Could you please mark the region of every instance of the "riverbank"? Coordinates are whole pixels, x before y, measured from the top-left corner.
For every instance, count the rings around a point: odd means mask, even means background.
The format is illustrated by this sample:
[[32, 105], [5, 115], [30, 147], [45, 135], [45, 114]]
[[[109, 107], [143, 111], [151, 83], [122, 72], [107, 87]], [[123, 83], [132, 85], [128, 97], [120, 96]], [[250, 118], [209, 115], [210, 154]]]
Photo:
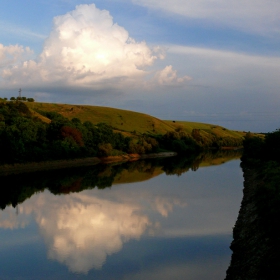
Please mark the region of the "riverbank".
[[128, 154], [120, 156], [112, 156], [100, 158], [96, 157], [84, 158], [78, 159], [60, 160], [39, 162], [23, 163], [10, 164], [0, 165], [0, 176], [4, 176], [8, 175], [26, 173], [39, 171], [60, 169], [87, 166], [91, 166], [102, 163], [122, 162], [129, 161], [133, 161], [141, 159], [176, 156], [178, 154], [174, 152], [161, 152], [163, 153], [141, 154]]
[[230, 247], [233, 252], [230, 265], [227, 271], [227, 275], [225, 280], [231, 280], [274, 279], [279, 279], [280, 243], [280, 238], [278, 226], [279, 214], [279, 206], [280, 198], [279, 193], [274, 191], [270, 186], [266, 176], [260, 175], [260, 168], [250, 167], [250, 165], [242, 164], [244, 180], [243, 198], [237, 221], [233, 230], [233, 240]]

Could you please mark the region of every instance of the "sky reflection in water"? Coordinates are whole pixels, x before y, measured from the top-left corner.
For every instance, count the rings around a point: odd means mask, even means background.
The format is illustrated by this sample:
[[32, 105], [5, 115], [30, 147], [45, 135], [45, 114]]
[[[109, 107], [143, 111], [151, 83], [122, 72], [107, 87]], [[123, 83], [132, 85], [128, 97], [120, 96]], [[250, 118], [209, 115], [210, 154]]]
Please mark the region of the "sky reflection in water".
[[63, 195], [53, 195], [47, 190], [36, 194], [21, 204], [16, 209], [11, 206], [0, 212], [0, 255], [1, 279], [51, 279], [74, 279], [78, 278], [103, 279], [223, 279], [230, 260], [231, 253], [229, 246], [232, 239], [232, 228], [236, 220], [242, 197], [242, 173], [239, 167], [239, 159], [222, 165], [199, 169], [195, 172], [191, 171], [184, 173], [180, 176], [169, 176], [163, 173], [158, 176], [146, 181], [127, 184], [123, 183], [102, 190], [94, 189]]

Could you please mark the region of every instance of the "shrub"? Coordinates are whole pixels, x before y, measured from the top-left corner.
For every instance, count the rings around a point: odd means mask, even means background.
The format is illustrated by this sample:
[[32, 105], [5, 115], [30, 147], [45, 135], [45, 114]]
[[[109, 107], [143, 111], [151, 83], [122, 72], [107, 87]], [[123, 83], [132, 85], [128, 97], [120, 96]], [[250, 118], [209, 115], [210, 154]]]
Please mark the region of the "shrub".
[[99, 144], [98, 147], [98, 156], [102, 157], [106, 157], [111, 155], [113, 149], [111, 144], [109, 143], [101, 143], [103, 144]]
[[72, 138], [78, 146], [84, 146], [83, 140], [82, 137], [82, 133], [78, 130], [74, 128], [67, 126], [63, 126], [61, 129], [61, 135], [63, 139], [70, 138]]

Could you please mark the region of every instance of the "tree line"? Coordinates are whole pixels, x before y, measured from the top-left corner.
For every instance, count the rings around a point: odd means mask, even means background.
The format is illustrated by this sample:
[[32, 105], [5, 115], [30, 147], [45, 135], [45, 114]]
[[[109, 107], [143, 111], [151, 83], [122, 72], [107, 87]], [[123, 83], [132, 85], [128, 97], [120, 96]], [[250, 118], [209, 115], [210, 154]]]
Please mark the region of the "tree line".
[[84, 122], [77, 118], [74, 118], [70, 120], [55, 112], [49, 112], [39, 111], [37, 112], [49, 119], [50, 123], [43, 122], [40, 118], [34, 116], [23, 102], [0, 102], [0, 148], [1, 150], [0, 163], [34, 162], [41, 161], [63, 159], [69, 159], [98, 156], [97, 157], [115, 156], [127, 153], [135, 153], [142, 154], [170, 150], [182, 153], [192, 153], [198, 151], [200, 148], [196, 142], [182, 131], [177, 131], [154, 137], [144, 134], [133, 137], [129, 137], [114, 131], [112, 127], [104, 123], [94, 124], [88, 121]]
[[[31, 102], [35, 102], [35, 99], [33, 98], [22, 97], [18, 96], [19, 97], [12, 97], [11, 96], [10, 101], [24, 101]], [[5, 97], [2, 99], [5, 101], [9, 100]]]
[[[178, 154], [189, 155], [197, 154], [206, 148], [219, 148], [223, 146], [230, 146], [234, 147], [242, 145], [242, 139], [230, 137], [218, 137], [212, 133], [206, 136], [204, 132], [194, 128], [191, 134], [186, 133], [183, 127], [178, 126], [174, 131], [170, 131], [163, 135], [133, 134], [127, 136], [119, 132], [114, 131], [114, 128], [104, 123], [93, 124], [89, 121], [83, 122], [78, 118], [68, 119], [55, 112], [38, 111], [38, 116], [33, 115], [24, 102], [17, 100], [10, 102], [2, 100], [0, 103], [0, 147], [1, 151], [0, 164], [9, 163], [32, 162], [63, 159], [70, 159], [88, 157], [98, 157], [117, 156], [125, 153], [134, 154], [140, 154], [155, 153], [163, 151], [176, 151]], [[42, 121], [45, 116], [50, 122]], [[39, 118], [40, 114], [43, 118]]]
[[255, 165], [262, 164], [270, 162], [280, 163], [280, 131], [279, 129], [273, 132], [266, 133], [264, 138], [256, 137], [252, 134], [248, 132], [243, 142], [244, 150], [242, 158], [242, 162], [249, 163]]
[[52, 121], [47, 123], [34, 116], [23, 102], [7, 102], [0, 104], [0, 144], [1, 152], [0, 163], [7, 163], [63, 159], [78, 158], [96, 156], [106, 156], [110, 154], [116, 154], [121, 151], [126, 152], [128, 149], [130, 139], [119, 133], [114, 133], [112, 128], [107, 125], [102, 123], [94, 125], [90, 122], [82, 122], [76, 118], [70, 120], [57, 113], [51, 112], [40, 112]]

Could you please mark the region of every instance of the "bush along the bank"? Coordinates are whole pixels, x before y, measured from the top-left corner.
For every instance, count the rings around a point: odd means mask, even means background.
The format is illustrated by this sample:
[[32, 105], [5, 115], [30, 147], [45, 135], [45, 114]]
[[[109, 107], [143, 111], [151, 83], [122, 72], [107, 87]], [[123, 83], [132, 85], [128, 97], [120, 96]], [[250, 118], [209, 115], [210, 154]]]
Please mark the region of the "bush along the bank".
[[50, 160], [69, 159], [98, 156], [96, 157], [118, 156], [127, 153], [135, 153], [140, 154], [155, 153], [163, 151], [174, 151], [183, 154], [191, 154], [196, 153], [200, 150], [200, 146], [189, 136], [181, 130], [176, 131], [155, 137], [144, 134], [132, 138], [124, 136], [123, 134], [114, 132], [113, 128], [104, 123], [94, 124], [88, 121], [82, 123], [77, 117], [70, 120], [55, 112], [50, 112], [38, 111], [39, 114], [50, 120], [50, 123], [43, 122], [41, 118], [34, 116], [23, 102], [16, 101], [14, 102], [6, 102], [0, 103], [0, 145], [1, 151], [0, 160], [0, 164], [4, 164], [45, 161]]
[[254, 137], [248, 132], [243, 143], [244, 150], [243, 155], [241, 159], [243, 163], [249, 163], [257, 165], [260, 165], [270, 161], [276, 162], [280, 164], [280, 130], [278, 130], [266, 134], [264, 139], [258, 137]]
[[28, 109], [25, 102], [15, 100], [14, 102], [0, 101], [0, 145], [1, 151], [0, 160], [0, 164], [9, 163], [31, 162], [62, 159], [69, 159], [98, 156], [98, 157], [117, 156], [127, 153], [133, 153], [141, 154], [154, 153], [166, 151], [174, 151], [181, 155], [192, 155], [197, 153], [206, 148], [218, 148], [224, 146], [241, 146], [240, 139], [228, 137], [220, 138], [213, 134], [207, 136], [204, 131], [198, 129], [194, 129], [191, 134], [186, 133], [182, 127], [178, 127], [174, 130], [162, 135], [132, 133], [130, 137], [124, 136], [124, 134], [115, 132], [114, 128], [104, 123], [94, 124], [88, 121], [84, 122], [77, 118], [70, 120], [55, 112], [37, 111], [36, 115]]
[[172, 150], [180, 154], [190, 154], [198, 152], [201, 150], [201, 146], [191, 137], [187, 134], [181, 129], [177, 129], [177, 130], [169, 132], [166, 133], [160, 140], [161, 146], [166, 149], [168, 150]]
[[119, 133], [114, 133], [111, 127], [102, 123], [95, 125], [89, 122], [83, 122], [76, 118], [69, 120], [59, 114], [46, 112], [43, 114], [51, 120], [50, 124], [43, 122], [38, 118], [34, 118], [26, 105], [21, 102], [8, 102], [6, 103], [0, 103], [0, 145], [1, 151], [0, 160], [0, 164], [9, 163], [36, 161], [77, 158], [79, 157], [106, 156], [120, 154], [128, 151], [131, 139]]

